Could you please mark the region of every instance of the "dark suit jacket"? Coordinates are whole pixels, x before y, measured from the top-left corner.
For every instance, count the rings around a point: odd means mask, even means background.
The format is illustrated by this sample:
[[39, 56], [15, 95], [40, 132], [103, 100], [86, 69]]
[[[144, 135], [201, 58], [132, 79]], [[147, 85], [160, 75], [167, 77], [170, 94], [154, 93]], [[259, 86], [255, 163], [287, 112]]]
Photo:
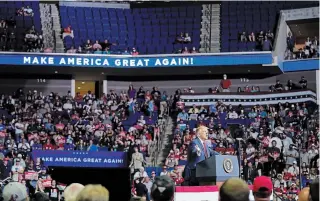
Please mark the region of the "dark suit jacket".
[[[191, 175], [191, 170], [195, 170], [196, 166], [196, 164], [204, 160], [205, 160], [205, 150], [203, 145], [200, 139], [198, 138], [197, 138], [192, 141], [191, 142], [188, 147], [187, 164], [185, 165], [184, 174], [184, 179], [188, 181]], [[209, 157], [215, 155], [220, 155], [219, 153], [214, 151], [210, 148], [208, 146], [206, 143], [204, 143], [206, 147], [207, 155]], [[197, 154], [196, 146], [197, 146], [200, 148], [201, 152], [199, 156]]]
[[250, 175], [249, 172], [249, 167], [247, 166], [245, 166], [243, 170], [243, 172], [244, 180], [247, 181], [249, 180], [253, 182], [254, 178], [258, 175], [257, 170], [253, 165], [252, 168]]

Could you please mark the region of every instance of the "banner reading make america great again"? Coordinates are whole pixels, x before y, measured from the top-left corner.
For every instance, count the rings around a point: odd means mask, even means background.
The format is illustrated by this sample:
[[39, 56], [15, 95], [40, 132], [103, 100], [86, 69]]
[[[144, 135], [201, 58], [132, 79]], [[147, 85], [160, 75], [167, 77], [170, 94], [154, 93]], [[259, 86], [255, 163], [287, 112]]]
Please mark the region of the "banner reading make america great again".
[[22, 54], [18, 53], [14, 53], [2, 52], [0, 55], [0, 64], [7, 65], [17, 65], [40, 66], [90, 67], [111, 68], [137, 68], [160, 67], [172, 67], [199, 66], [197, 67], [206, 66], [237, 65], [272, 64], [272, 56], [271, 52], [262, 52], [228, 53], [214, 53], [192, 54], [184, 55], [180, 54], [170, 55], [141, 55], [137, 56], [125, 55], [111, 55], [89, 54], [69, 54], [47, 53], [26, 53]]
[[124, 168], [128, 167], [127, 164], [127, 152], [108, 152], [104, 151], [98, 152], [71, 151], [49, 150], [36, 150], [32, 152], [32, 156], [34, 160], [41, 158], [43, 162], [46, 167], [50, 166], [67, 167], [91, 167], [112, 168]]

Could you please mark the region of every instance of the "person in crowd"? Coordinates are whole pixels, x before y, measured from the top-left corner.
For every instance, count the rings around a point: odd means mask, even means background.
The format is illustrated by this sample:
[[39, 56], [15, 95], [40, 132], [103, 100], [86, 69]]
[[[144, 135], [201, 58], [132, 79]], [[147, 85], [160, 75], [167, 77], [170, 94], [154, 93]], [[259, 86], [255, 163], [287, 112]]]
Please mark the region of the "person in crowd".
[[13, 199], [16, 201], [28, 201], [29, 199], [29, 195], [28, 195], [26, 186], [21, 183], [17, 182], [11, 182], [4, 186], [4, 187], [2, 191], [2, 195], [3, 201], [12, 201]]
[[231, 82], [227, 77], [226, 73], [225, 75], [224, 73], [223, 78], [220, 82], [220, 87], [222, 92], [230, 92]]
[[273, 191], [273, 184], [271, 180], [271, 178], [265, 176], [261, 176], [256, 178], [255, 179], [253, 185], [253, 192], [254, 200], [257, 201], [270, 201], [270, 198]]
[[129, 167], [133, 168], [135, 172], [140, 170], [140, 169], [144, 167], [145, 161], [143, 154], [139, 152], [138, 147], [137, 145], [135, 148], [134, 146], [134, 153], [133, 153], [131, 158], [132, 158], [131, 162], [129, 166]]
[[170, 177], [166, 175], [161, 175], [163, 176], [156, 177], [156, 178], [151, 188], [151, 199], [154, 201], [173, 201], [174, 197], [175, 187], [175, 185], [173, 181]]
[[86, 185], [83, 190], [80, 191], [76, 198], [76, 201], [97, 201], [95, 200], [104, 201], [109, 201], [109, 192], [106, 188], [101, 185], [97, 184], [93, 185], [94, 184], [88, 184], [90, 185]]
[[85, 187], [81, 184], [77, 183], [73, 183], [71, 184], [64, 189], [64, 197], [65, 201], [75, 201], [77, 196], [78, 196], [78, 195], [84, 188]]
[[219, 190], [219, 200], [222, 201], [231, 201], [229, 200], [236, 201], [249, 201], [249, 197], [250, 191], [248, 185], [242, 180], [238, 178], [230, 178], [223, 183]]
[[309, 196], [309, 200], [312, 201], [319, 201], [319, 179], [317, 179], [310, 184]]
[[185, 182], [188, 182], [188, 185], [192, 186], [194, 185], [198, 185], [198, 181], [197, 181], [195, 176], [196, 164], [200, 162], [213, 155], [218, 155], [220, 154], [216, 152], [209, 148], [207, 144], [205, 142], [208, 138], [208, 128], [204, 126], [200, 126], [196, 129], [196, 133], [197, 137], [189, 144], [188, 153], [188, 158], [186, 166], [185, 164], [184, 174], [184, 178]]

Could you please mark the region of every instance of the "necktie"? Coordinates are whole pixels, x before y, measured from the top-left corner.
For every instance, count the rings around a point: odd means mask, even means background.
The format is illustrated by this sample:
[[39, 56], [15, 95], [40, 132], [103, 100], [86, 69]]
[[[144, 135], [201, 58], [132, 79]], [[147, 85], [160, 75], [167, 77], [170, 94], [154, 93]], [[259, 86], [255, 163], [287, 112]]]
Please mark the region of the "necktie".
[[206, 145], [204, 141], [203, 144], [205, 154], [205, 158], [208, 158]]

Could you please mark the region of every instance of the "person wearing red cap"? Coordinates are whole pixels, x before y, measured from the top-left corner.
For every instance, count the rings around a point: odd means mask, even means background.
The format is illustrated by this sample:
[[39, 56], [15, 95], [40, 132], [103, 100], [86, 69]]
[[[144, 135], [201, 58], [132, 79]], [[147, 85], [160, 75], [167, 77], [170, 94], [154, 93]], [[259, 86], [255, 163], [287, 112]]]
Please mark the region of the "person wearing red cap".
[[255, 178], [253, 185], [253, 193], [255, 201], [270, 201], [271, 193], [272, 195], [273, 185], [271, 179], [271, 178], [265, 176], [262, 176]]

